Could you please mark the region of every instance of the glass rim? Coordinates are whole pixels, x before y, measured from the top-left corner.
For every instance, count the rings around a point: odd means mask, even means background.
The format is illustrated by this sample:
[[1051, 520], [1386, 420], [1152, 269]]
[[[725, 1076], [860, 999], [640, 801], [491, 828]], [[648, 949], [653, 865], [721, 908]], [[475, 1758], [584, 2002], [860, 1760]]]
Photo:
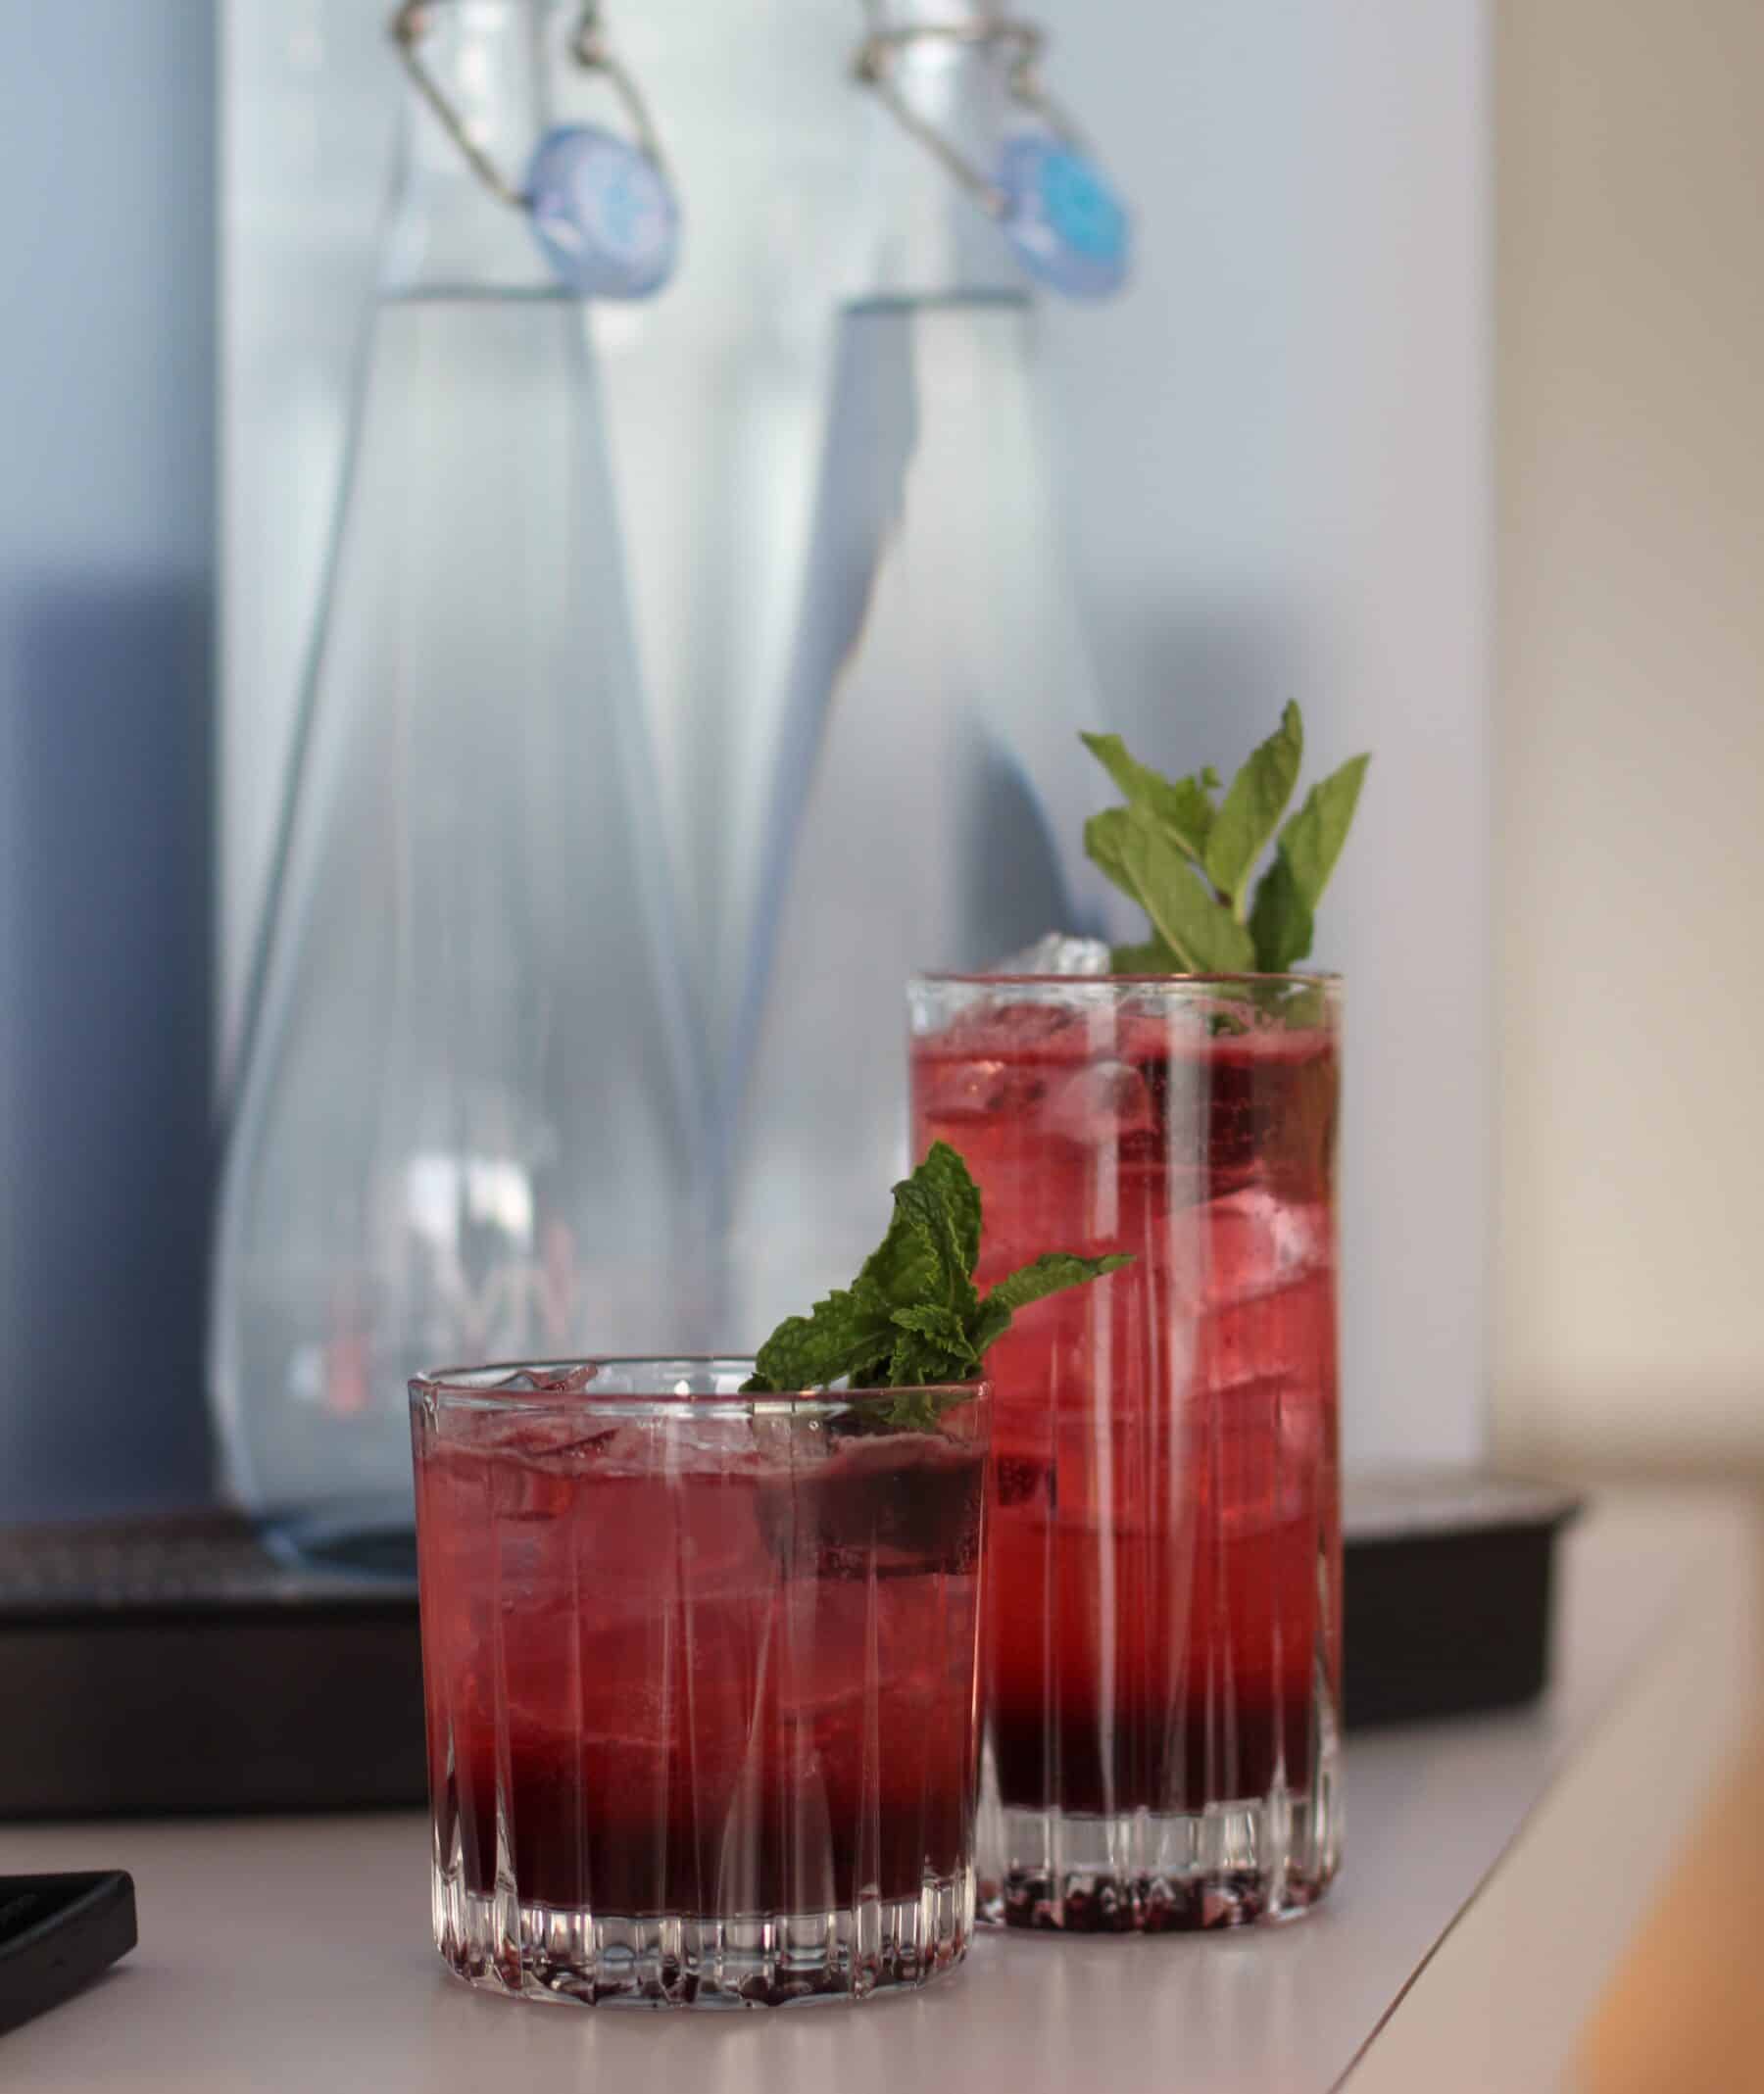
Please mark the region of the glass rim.
[[909, 977], [909, 986], [1007, 987], [1044, 987], [1068, 992], [1076, 990], [1107, 991], [1117, 989], [1177, 991], [1228, 987], [1255, 988], [1276, 985], [1340, 990], [1346, 978], [1337, 970], [1298, 970], [1283, 972], [1218, 972], [1085, 975], [985, 972], [943, 969], [915, 970]]
[[969, 1381], [857, 1389], [823, 1388], [745, 1393], [659, 1388], [653, 1390], [595, 1390], [592, 1384], [576, 1388], [509, 1388], [513, 1376], [536, 1372], [567, 1374], [583, 1369], [657, 1369], [657, 1380], [750, 1373], [756, 1363], [751, 1355], [700, 1354], [627, 1354], [517, 1360], [434, 1368], [413, 1376], [407, 1386], [412, 1407], [430, 1400], [479, 1410], [524, 1414], [580, 1405], [588, 1400], [623, 1416], [677, 1416], [714, 1411], [722, 1417], [844, 1413], [916, 1394], [964, 1402], [992, 1394], [993, 1383], [985, 1374]]

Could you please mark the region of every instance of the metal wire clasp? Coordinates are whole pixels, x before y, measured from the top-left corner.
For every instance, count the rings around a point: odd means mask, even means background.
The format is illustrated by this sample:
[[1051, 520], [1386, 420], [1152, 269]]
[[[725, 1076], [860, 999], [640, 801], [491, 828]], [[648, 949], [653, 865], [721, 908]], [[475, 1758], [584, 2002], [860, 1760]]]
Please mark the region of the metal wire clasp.
[[[529, 194], [513, 183], [471, 137], [466, 125], [422, 60], [421, 43], [427, 32], [434, 0], [403, 0], [389, 24], [389, 32], [412, 81], [482, 183], [505, 204], [526, 212], [532, 208]], [[665, 176], [666, 164], [648, 106], [631, 73], [619, 62], [608, 39], [600, 0], [585, 0], [567, 47], [580, 69], [604, 75], [631, 123], [637, 147]]]
[[1004, 219], [1010, 210], [1010, 199], [993, 178], [913, 108], [897, 83], [896, 65], [902, 53], [917, 43], [934, 41], [1005, 50], [1011, 54], [1006, 83], [1014, 100], [1037, 116], [1056, 137], [1076, 150], [1086, 150], [1080, 132], [1048, 91], [1040, 74], [1040, 62], [1048, 41], [1044, 30], [1027, 20], [1002, 19], [988, 23], [929, 24], [875, 29], [862, 39], [853, 61], [854, 78], [874, 90], [891, 113], [994, 218]]

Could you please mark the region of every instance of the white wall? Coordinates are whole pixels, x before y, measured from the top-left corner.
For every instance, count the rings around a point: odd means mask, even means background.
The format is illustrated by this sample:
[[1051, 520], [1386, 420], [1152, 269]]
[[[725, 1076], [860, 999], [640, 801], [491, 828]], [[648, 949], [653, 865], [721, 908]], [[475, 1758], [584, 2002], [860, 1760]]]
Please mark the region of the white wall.
[[[1180, 10], [1130, 0], [1049, 0], [1054, 81], [1091, 127], [1140, 208], [1144, 252], [1137, 289], [1114, 309], [1049, 314], [1050, 401], [1089, 629], [1112, 720], [1154, 759], [1233, 761], [1298, 695], [1320, 761], [1378, 752], [1357, 837], [1329, 902], [1321, 956], [1351, 976], [1347, 1190], [1348, 1448], [1360, 1460], [1470, 1455], [1483, 1442], [1486, 1100], [1486, 121], [1482, 0], [1188, 0]], [[750, 719], [761, 704], [770, 609], [793, 605], [801, 499], [813, 450], [827, 298], [841, 262], [855, 112], [840, 79], [858, 13], [847, 0], [772, 0], [730, 11], [702, 0], [651, 0], [612, 11], [612, 27], [651, 89], [688, 190], [688, 274], [652, 316], [611, 315], [600, 326], [661, 742], [686, 844], [719, 822], [720, 729], [704, 711], [719, 661], [745, 660]], [[333, 476], [352, 291], [364, 278], [396, 79], [362, 0], [228, 1], [226, 979], [234, 1011]], [[778, 460], [777, 573], [741, 570], [742, 517], [706, 531], [742, 461], [729, 435], [760, 413]], [[719, 639], [731, 597], [760, 605], [740, 649]]]
[[1345, 1203], [1345, 1419], [1350, 1461], [1467, 1459], [1484, 1445], [1487, 1174], [1488, 122], [1484, 8], [1469, 0], [1199, 0], [1175, 10], [1066, 0], [1056, 15], [1076, 102], [1105, 133], [1142, 212], [1146, 256], [1140, 291], [1115, 312], [1056, 315], [1052, 349], [1067, 436], [1075, 535], [1104, 696], [1129, 738], [1175, 757], [1200, 742], [1234, 755], [1297, 695], [1319, 761], [1376, 752], [1355, 833], [1323, 912], [1318, 958], [1345, 970], [1349, 986]]
[[1501, 1107], [1498, 1300], [1501, 1444], [1513, 1453], [1573, 1461], [1764, 1457], [1764, 245], [1759, 219], [1764, 190], [1764, 11], [1752, 0], [1514, 0], [1502, 10], [1499, 51], [1499, 675], [1497, 836]]

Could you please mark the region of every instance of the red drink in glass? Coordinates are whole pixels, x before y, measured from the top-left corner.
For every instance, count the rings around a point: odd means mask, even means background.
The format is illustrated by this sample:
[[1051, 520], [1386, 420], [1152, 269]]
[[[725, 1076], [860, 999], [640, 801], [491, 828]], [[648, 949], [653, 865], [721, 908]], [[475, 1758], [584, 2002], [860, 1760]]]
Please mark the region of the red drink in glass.
[[601, 1362], [591, 1372], [544, 1369], [431, 1378], [412, 1385], [439, 1947], [460, 1975], [520, 1993], [668, 2004], [760, 2004], [920, 1982], [960, 1958], [971, 1925], [978, 1738], [978, 1590], [989, 1396], [961, 1388], [934, 1434], [876, 1429], [893, 1390], [823, 1398], [739, 1397], [749, 1362]]
[[1336, 985], [1315, 981], [992, 981], [915, 983], [912, 1079], [915, 1154], [940, 1138], [962, 1151], [985, 1198], [982, 1286], [1051, 1243], [1089, 1254], [1131, 1250], [1134, 1266], [1048, 1302], [991, 1352], [997, 1465], [986, 1632], [987, 1756], [980, 1840], [983, 1914], [1010, 1924], [1111, 1930], [1233, 1924], [1301, 1911], [1323, 1891], [1337, 1863], [1341, 1571], [1337, 1434], [1334, 1162], [1338, 1095]]

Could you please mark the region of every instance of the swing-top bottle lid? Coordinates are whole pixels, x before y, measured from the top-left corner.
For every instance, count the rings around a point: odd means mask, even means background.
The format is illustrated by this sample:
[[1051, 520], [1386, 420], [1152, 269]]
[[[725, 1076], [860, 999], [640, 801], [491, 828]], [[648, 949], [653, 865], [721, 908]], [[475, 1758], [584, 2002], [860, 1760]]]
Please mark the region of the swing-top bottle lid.
[[584, 295], [634, 298], [657, 292], [673, 273], [679, 239], [679, 211], [672, 187], [660, 164], [649, 154], [600, 126], [579, 124], [555, 127], [541, 141], [527, 170], [526, 198], [536, 239], [564, 283]]
[[1040, 68], [1046, 38], [1034, 23], [1011, 16], [997, 0], [864, 0], [868, 32], [859, 47], [855, 69], [903, 127], [996, 224], [1018, 266], [1037, 280], [1068, 296], [1099, 299], [1121, 289], [1130, 270], [1131, 215], [1098, 161], [1043, 82]]
[[[438, 124], [459, 166], [469, 170], [480, 197], [510, 220], [523, 216], [553, 280], [579, 296], [640, 298], [659, 290], [674, 272], [681, 219], [674, 188], [643, 95], [608, 41], [597, 0], [580, 5], [567, 49], [581, 74], [603, 80], [617, 101], [632, 135], [584, 122], [552, 126], [526, 151], [544, 119], [538, 41], [522, 36], [517, 47], [506, 45], [510, 23], [535, 0], [511, 0], [484, 15], [453, 5], [437, 8], [431, 0], [403, 0], [390, 29], [414, 87]], [[500, 67], [481, 63], [488, 45], [477, 43], [475, 63], [466, 63], [472, 40], [495, 34], [505, 53]], [[498, 118], [516, 114], [523, 98], [530, 121], [520, 137], [499, 135]], [[446, 51], [428, 51], [431, 30], [446, 25]], [[523, 81], [528, 92], [511, 96], [508, 81]], [[488, 233], [480, 245], [490, 251], [499, 243]], [[492, 81], [506, 83], [493, 100]]]

